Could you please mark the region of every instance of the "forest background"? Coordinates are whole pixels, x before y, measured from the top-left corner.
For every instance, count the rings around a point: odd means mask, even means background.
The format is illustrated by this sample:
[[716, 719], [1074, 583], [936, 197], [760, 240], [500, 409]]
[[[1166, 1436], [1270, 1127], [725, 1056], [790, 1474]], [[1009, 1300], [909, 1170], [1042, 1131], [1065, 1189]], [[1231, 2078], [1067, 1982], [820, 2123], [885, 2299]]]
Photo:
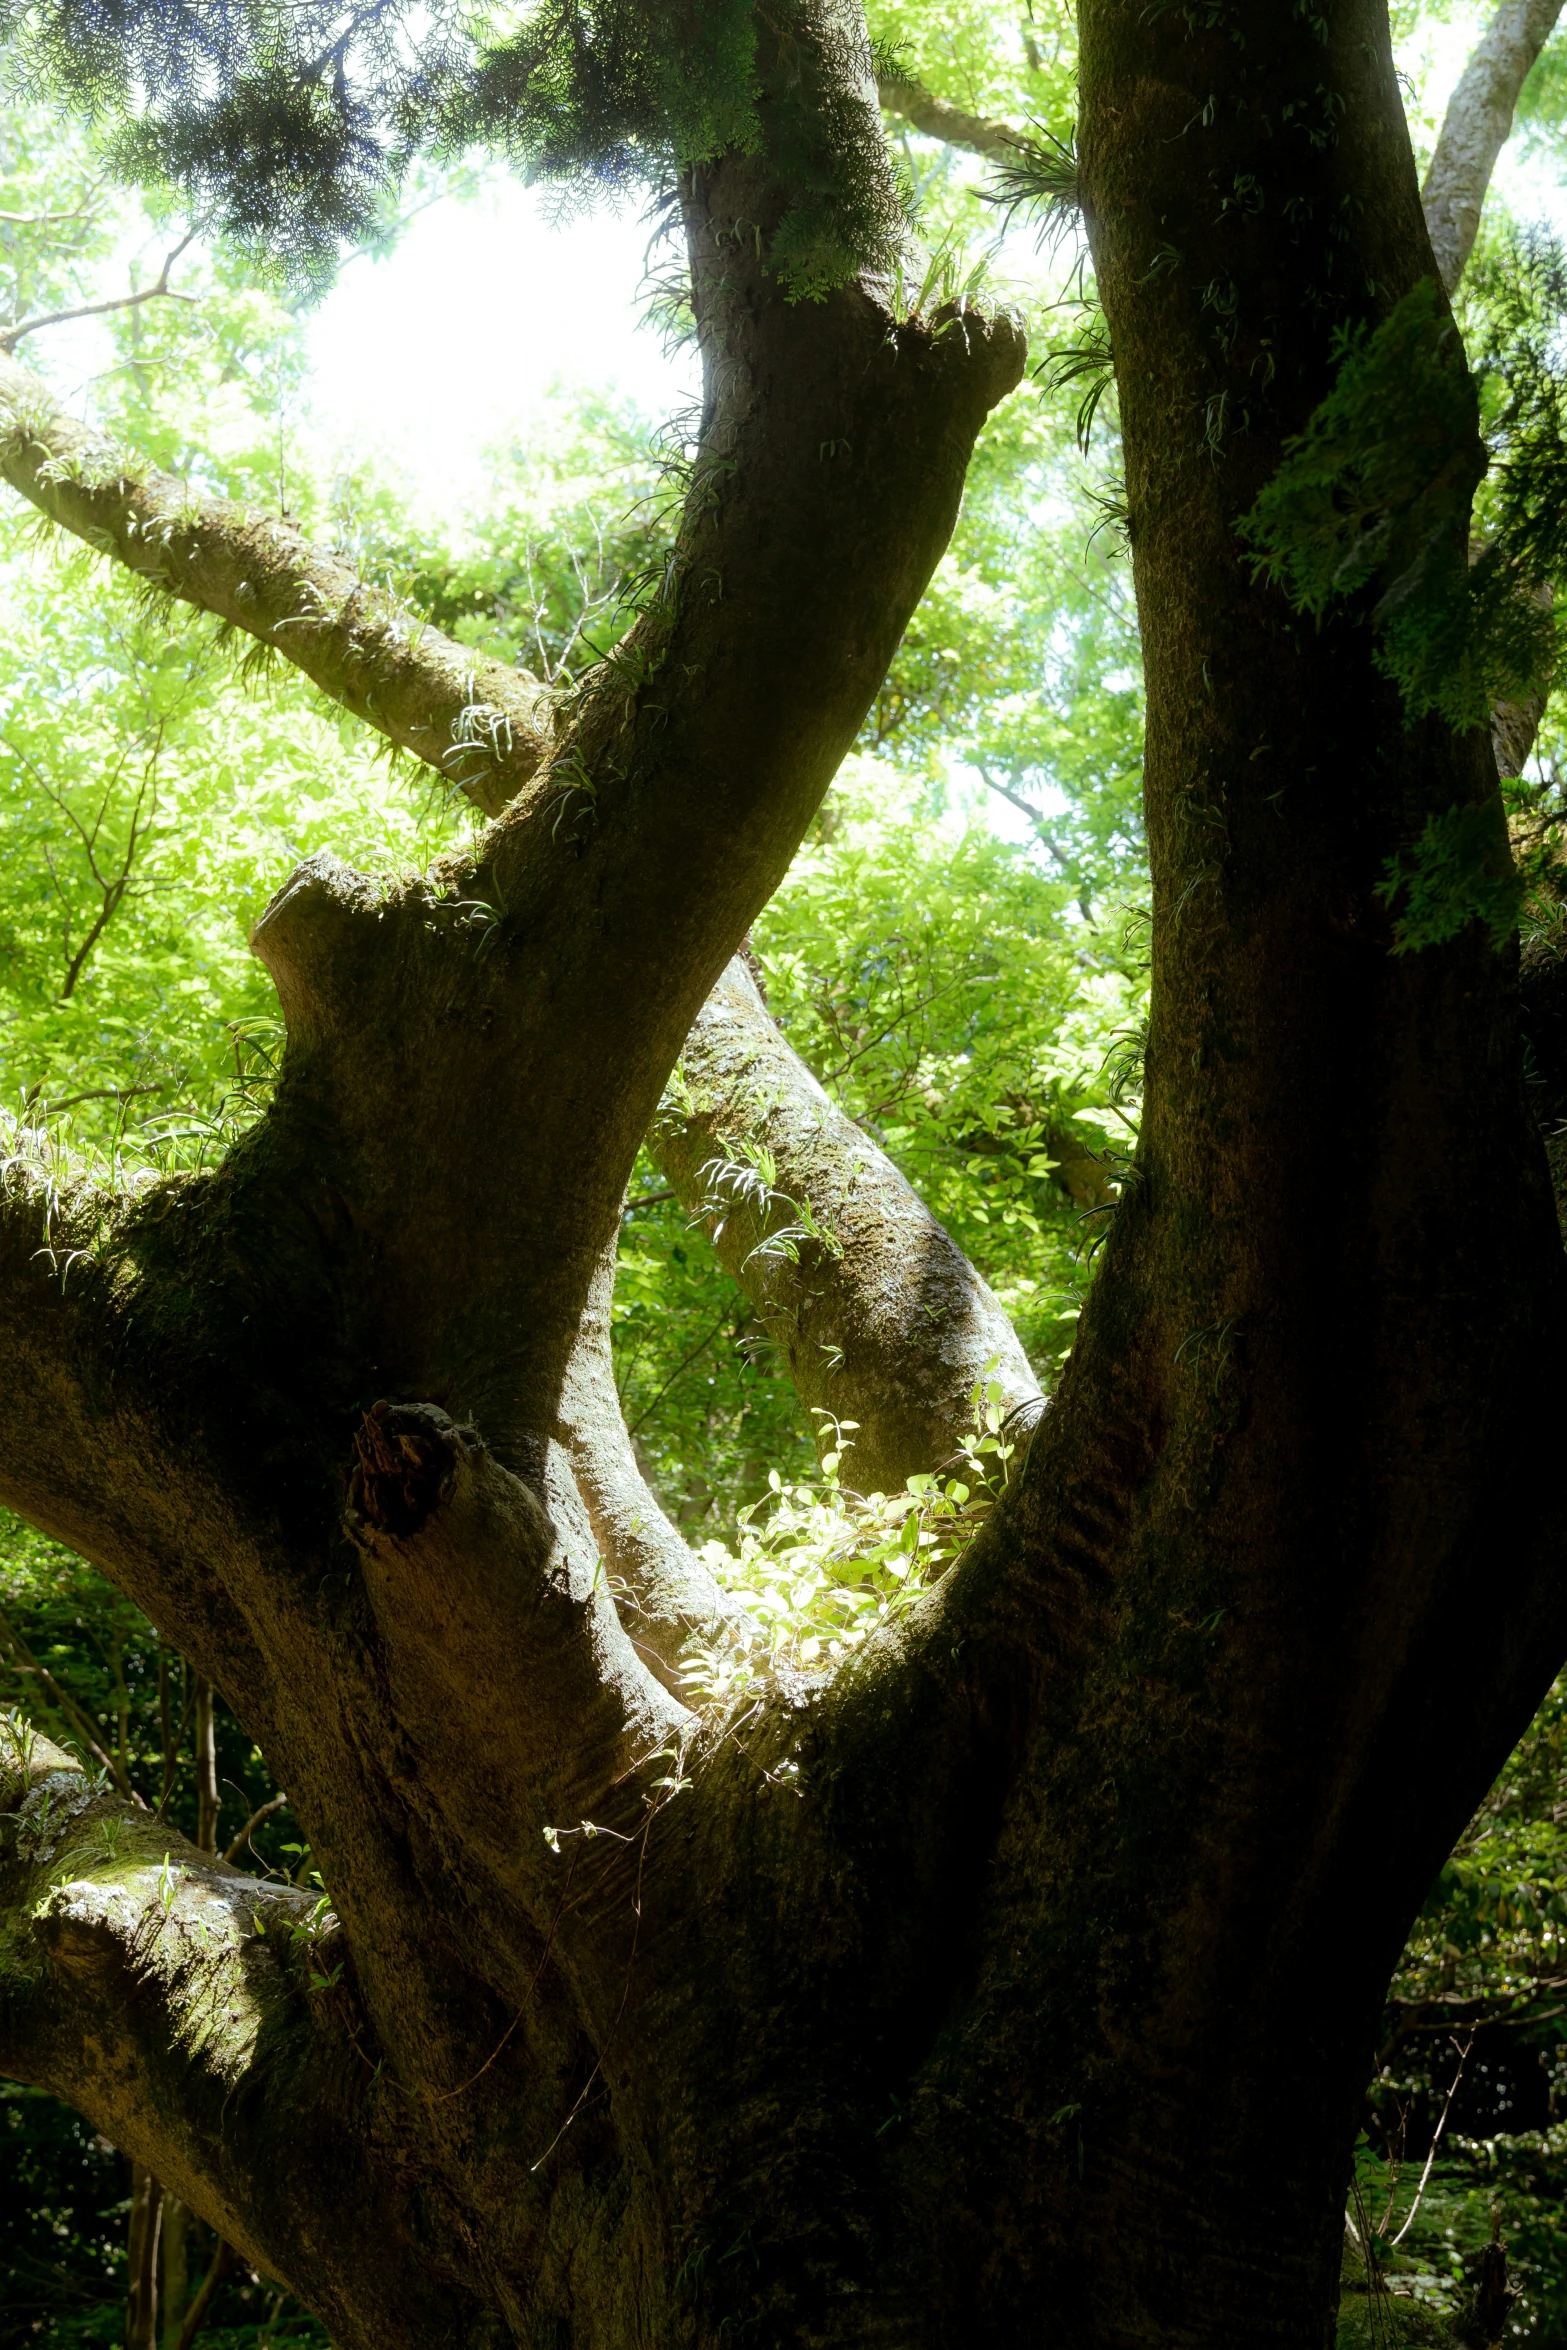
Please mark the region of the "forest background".
[[[956, 537], [808, 843], [751, 941], [772, 1012], [826, 1088], [900, 1164], [1001, 1297], [1047, 1390], [1066, 1352], [1122, 1157], [1136, 1136], [1146, 885], [1139, 813], [1140, 669], [1130, 578], [1117, 528], [1117, 417], [1085, 261], [1070, 235], [1014, 214], [996, 161], [890, 117], [942, 284], [1004, 294], [1027, 312], [1036, 367], [981, 440]], [[292, 674], [258, 671], [206, 627], [139, 604], [133, 586], [47, 541], [9, 498], [0, 513], [0, 1096], [67, 1151], [165, 1166], [202, 1164], [256, 1111], [278, 1044], [270, 985], [246, 948], [246, 928], [298, 861], [326, 845], [371, 873], [422, 867], [473, 811], [382, 757]], [[113, 187], [89, 134], [10, 90], [0, 120], [0, 328], [81, 412], [207, 488], [286, 511], [464, 642], [565, 683], [605, 654], [657, 572], [690, 421], [567, 388], [490, 456], [483, 486], [438, 522], [395, 467], [349, 451], [313, 418], [308, 306], [198, 231], [165, 268], [191, 223]], [[1567, 2345], [1567, 1684], [1559, 1684], [1434, 1888], [1391, 1989], [1347, 2222], [1342, 2342], [1436, 2339], [1465, 2322], [1493, 2235], [1508, 2245], [1512, 2337]], [[659, 1498], [783, 1648], [806, 1663], [865, 1636], [1003, 1468], [1006, 1439], [979, 1393], [971, 1457], [912, 1513], [890, 1496], [884, 1553], [848, 1587], [832, 1573], [841, 1487], [855, 1483], [852, 1424], [821, 1455], [754, 1311], [645, 1156], [626, 1200], [615, 1303], [616, 1364], [626, 1420]], [[132, 1606], [81, 1561], [0, 1512], [0, 1696], [189, 1834], [309, 1883], [312, 1858], [262, 1756]], [[86, 2122], [39, 2091], [0, 2085], [0, 2346], [121, 2341], [136, 2180]], [[1070, 139], [1075, 33], [1060, 7], [898, 0], [869, 12], [890, 71], [976, 117]], [[1470, 335], [1567, 169], [1567, 36], [1557, 36], [1530, 78], [1459, 308]], [[161, 2228], [163, 2342], [318, 2341], [314, 2321], [171, 2206]], [[1394, 12], [1412, 126], [1423, 156], [1481, 12], [1405, 5]], [[427, 205], [473, 220], [480, 174], [425, 178], [352, 267], [374, 270]], [[1513, 801], [1521, 828], [1559, 815], [1567, 745], [1550, 708]], [[645, 331], [678, 335], [650, 223]], [[92, 344], [41, 322], [102, 302]], [[728, 1179], [771, 1186], [765, 1155]], [[737, 1667], [693, 1654], [693, 1675]]]

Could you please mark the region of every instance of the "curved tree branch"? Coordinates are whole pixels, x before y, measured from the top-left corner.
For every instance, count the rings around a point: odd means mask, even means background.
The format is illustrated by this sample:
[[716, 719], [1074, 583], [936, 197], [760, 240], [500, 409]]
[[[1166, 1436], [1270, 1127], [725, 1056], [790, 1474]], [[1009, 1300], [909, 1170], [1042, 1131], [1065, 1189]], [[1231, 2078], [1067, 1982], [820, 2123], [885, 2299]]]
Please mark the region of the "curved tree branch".
[[617, 1603], [639, 1650], [666, 1676], [674, 1671], [681, 1643], [688, 1633], [734, 1611], [730, 1602], [664, 1512], [642, 1474], [625, 1425], [613, 1371], [610, 1334], [616, 1250], [614, 1241], [601, 1253], [562, 1390], [558, 1425], [595, 1538], [615, 1581]]
[[1003, 155], [1030, 145], [1029, 133], [1004, 121], [971, 115], [928, 91], [921, 85], [896, 76], [878, 76], [878, 95], [883, 109], [901, 116], [924, 135], [986, 155]]
[[204, 498], [179, 478], [139, 467], [57, 406], [41, 379], [0, 353], [0, 474], [49, 520], [128, 568], [142, 581], [248, 635], [301, 670], [323, 691], [395, 745], [430, 765], [491, 815], [505, 805], [549, 753], [548, 696], [528, 675], [455, 644], [328, 552], [312, 547], [292, 525], [223, 500]]
[[0, 2069], [66, 2097], [264, 2272], [285, 2280], [325, 2318], [346, 2350], [372, 2350], [383, 2324], [403, 2327], [413, 2309], [437, 2335], [452, 2286], [399, 2247], [388, 2215], [422, 2200], [397, 2151], [415, 2137], [414, 2118], [376, 2094], [373, 2057], [354, 2053], [366, 2028], [340, 1970], [344, 1939], [310, 1893], [240, 1875], [95, 1785], [64, 1753], [0, 1724]]
[[862, 1490], [897, 1492], [911, 1473], [929, 1471], [949, 1456], [971, 1422], [975, 1382], [996, 1376], [1007, 1409], [1038, 1401], [1040, 1389], [1010, 1323], [993, 1294], [884, 1153], [835, 1105], [778, 1031], [743, 960], [734, 958], [692, 1027], [682, 1059], [687, 1102], [661, 1114], [648, 1139], [660, 1167], [692, 1215], [702, 1217], [726, 1269], [756, 1305], [806, 1409], [857, 1422], [846, 1477]]
[[1500, 151], [1510, 135], [1519, 92], [1560, 16], [1562, 0], [1503, 0], [1466, 67], [1448, 107], [1421, 195], [1427, 224], [1443, 284], [1450, 294], [1457, 286], [1477, 236], [1483, 204]]

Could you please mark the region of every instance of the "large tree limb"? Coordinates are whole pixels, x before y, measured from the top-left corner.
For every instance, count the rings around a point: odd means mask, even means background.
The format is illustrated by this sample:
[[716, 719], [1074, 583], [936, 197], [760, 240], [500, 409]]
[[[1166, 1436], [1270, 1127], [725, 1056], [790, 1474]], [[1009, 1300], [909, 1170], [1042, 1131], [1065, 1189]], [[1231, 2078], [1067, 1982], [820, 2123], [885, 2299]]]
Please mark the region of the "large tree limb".
[[1445, 288], [1455, 289], [1475, 242], [1484, 201], [1500, 151], [1510, 135], [1519, 92], [1560, 16], [1562, 0], [1503, 0], [1471, 56], [1448, 107], [1426, 177], [1422, 200], [1433, 249]]
[[[982, 1279], [884, 1153], [837, 1107], [782, 1037], [742, 959], [733, 959], [698, 1016], [682, 1055], [685, 1095], [656, 1122], [649, 1137], [654, 1156], [689, 1212], [703, 1218], [725, 1269], [753, 1300], [805, 1406], [857, 1424], [844, 1478], [860, 1490], [900, 1491], [910, 1473], [930, 1471], [951, 1454], [972, 1419], [975, 1383], [996, 1377], [1007, 1409], [1038, 1401], [1038, 1382], [1003, 1310]], [[771, 1156], [774, 1182], [759, 1177], [755, 1158], [736, 1158], [743, 1144]]]
[[216, 1680], [264, 1741], [272, 1728], [273, 1678], [249, 1623], [218, 1573], [211, 1530], [228, 1515], [219, 1479], [194, 1443], [172, 1444], [136, 1373], [144, 1335], [132, 1286], [123, 1277], [130, 1252], [126, 1231], [142, 1212], [159, 1212], [151, 1194], [115, 1200], [86, 1177], [63, 1177], [50, 1134], [0, 1111], [0, 1390], [4, 1403], [0, 1490], [7, 1505], [111, 1574], [205, 1676]]
[[541, 1875], [543, 1829], [596, 1811], [652, 1752], [678, 1749], [695, 1725], [633, 1652], [596, 1561], [564, 1550], [539, 1498], [494, 1459], [472, 1429], [459, 1428], [435, 1407], [378, 1404], [358, 1434], [346, 1524], [361, 1555], [366, 1591], [381, 1638], [391, 1707], [459, 1833], [501, 1868]]
[[[100, 1790], [56, 1747], [0, 1728], [0, 2069], [66, 2097], [264, 2272], [285, 2281], [325, 2318], [346, 2350], [370, 2347], [416, 2310], [436, 2340], [453, 2288], [389, 2221], [394, 2210], [412, 2217], [423, 2197], [405, 2160], [414, 2117], [375, 2093], [373, 2055], [354, 2052], [355, 2001], [339, 1970], [347, 1950], [312, 1894], [246, 1877], [200, 1853], [166, 1826]], [[329, 1992], [309, 1987], [337, 1975]]]
[[550, 752], [548, 697], [534, 679], [452, 642], [282, 520], [195, 493], [188, 482], [138, 465], [58, 407], [39, 377], [0, 353], [0, 474], [49, 520], [125, 566], [139, 579], [243, 632], [302, 671], [323, 691], [394, 744], [427, 763], [491, 814], [504, 806]]
[[[683, 190], [708, 388], [697, 468], [666, 593], [565, 711], [548, 769], [515, 795], [474, 856], [388, 888], [316, 859], [279, 892], [255, 932], [289, 1031], [279, 1087], [220, 1168], [106, 1203], [79, 1265], [37, 1263], [40, 1209], [30, 1190], [2, 1241], [3, 1495], [105, 1568], [226, 1692], [291, 1792], [351, 1947], [371, 2059], [422, 2120], [419, 2165], [452, 2199], [454, 2260], [527, 2340], [526, 2298], [567, 2307], [584, 2194], [613, 2172], [648, 2202], [682, 2035], [706, 2038], [682, 1985], [688, 1914], [658, 1872], [752, 1869], [731, 1853], [736, 1786], [748, 1811], [758, 1771], [740, 1750], [694, 1787], [683, 1771], [690, 1721], [626, 1640], [560, 1467], [574, 1353], [635, 1154], [692, 1018], [796, 849], [949, 535], [975, 433], [1023, 364], [1017, 325], [964, 310], [896, 316], [875, 283], [790, 305], [763, 260], [786, 198], [749, 155], [696, 172]], [[48, 452], [20, 419], [9, 462], [42, 508], [175, 593], [249, 627], [249, 522], [92, 459], [63, 428]], [[452, 677], [394, 629], [380, 637], [290, 533], [255, 634], [344, 693], [367, 721], [428, 757], [460, 732]], [[677, 1791], [707, 1844], [666, 1834], [643, 1876], [651, 1826]], [[145, 2158], [183, 2199], [211, 2211], [180, 2166], [147, 2141]], [[554, 2145], [590, 2091], [601, 2107], [557, 2157]], [[417, 2310], [385, 2319], [384, 2346], [417, 2336]], [[504, 2207], [503, 2243], [474, 2218]], [[42, 2078], [74, 2094], [63, 2057]], [[633, 2060], [605, 2062], [638, 2029]]]

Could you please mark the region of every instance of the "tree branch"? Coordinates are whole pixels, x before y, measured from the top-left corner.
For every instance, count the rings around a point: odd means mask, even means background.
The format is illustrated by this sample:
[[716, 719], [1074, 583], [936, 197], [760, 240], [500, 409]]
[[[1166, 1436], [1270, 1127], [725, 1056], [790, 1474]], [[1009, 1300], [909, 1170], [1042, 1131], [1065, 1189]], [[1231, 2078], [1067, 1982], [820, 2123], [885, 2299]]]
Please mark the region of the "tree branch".
[[641, 1473], [626, 1427], [613, 1373], [610, 1326], [616, 1254], [614, 1241], [601, 1254], [562, 1391], [559, 1426], [597, 1543], [617, 1585], [617, 1603], [637, 1645], [671, 1678], [686, 1634], [734, 1611], [714, 1580], [666, 1516]]
[[43, 328], [83, 318], [107, 314], [160, 298], [189, 299], [175, 296], [169, 284], [171, 269], [199, 232], [201, 224], [196, 224], [166, 256], [157, 281], [152, 285], [123, 296], [43, 315], [20, 323], [0, 334], [0, 352], [10, 354], [21, 339]]
[[1485, 197], [1502, 147], [1511, 133], [1518, 94], [1561, 14], [1562, 0], [1503, 0], [1466, 67], [1448, 107], [1422, 192], [1426, 221], [1442, 281], [1449, 294], [1456, 288], [1476, 239]]
[[255, 1829], [262, 1821], [287, 1805], [289, 1799], [285, 1791], [270, 1798], [252, 1812], [238, 1833], [225, 1849], [221, 1857], [226, 1866], [237, 1863]]
[[213, 1530], [228, 1514], [220, 1483], [192, 1446], [175, 1469], [148, 1392], [145, 1347], [138, 1342], [138, 1314], [152, 1318], [147, 1291], [113, 1275], [133, 1259], [136, 1216], [149, 1206], [148, 1194], [118, 1200], [69, 1167], [47, 1130], [0, 1112], [0, 1393], [4, 1399], [4, 1445], [0, 1449], [0, 1500], [104, 1570], [225, 1693], [263, 1744], [272, 1726], [275, 1686], [253, 1631], [221, 1582]]
[[[243, 1876], [201, 1854], [161, 1824], [100, 1790], [57, 1748], [12, 1730], [0, 1738], [0, 2068], [66, 2098], [199, 2214], [255, 2268], [285, 2279], [328, 2323], [346, 2350], [372, 2350], [383, 2322], [398, 2340], [409, 2308], [424, 2308], [433, 2339], [446, 2321], [442, 2287], [420, 2258], [401, 2254], [387, 2212], [410, 2197], [392, 2148], [411, 2133], [394, 2105], [366, 2129], [372, 2071], [353, 2054], [350, 1993], [310, 1991], [342, 1957], [342, 1939], [311, 1895]], [[367, 2149], [379, 2137], [392, 2164], [381, 2170]]]
[[232, 2246], [220, 2238], [208, 2271], [184, 2318], [178, 2337], [176, 2350], [188, 2350], [200, 2331], [212, 2302], [221, 2284], [238, 2263], [239, 2257]]
[[[910, 1473], [930, 1471], [951, 1454], [971, 1421], [973, 1387], [995, 1365], [1007, 1408], [1039, 1399], [1039, 1386], [1005, 1315], [990, 1290], [884, 1153], [834, 1104], [777, 1030], [742, 959], [731, 963], [691, 1029], [682, 1063], [690, 1107], [662, 1112], [648, 1139], [657, 1163], [692, 1215], [702, 1217], [726, 1270], [754, 1302], [806, 1407], [857, 1423], [845, 1479], [862, 1490], [899, 1491]], [[755, 1160], [737, 1156], [746, 1146], [769, 1153], [774, 1178], [760, 1181]]]
[[680, 1745], [691, 1720], [633, 1652], [596, 1564], [566, 1554], [538, 1497], [490, 1455], [473, 1430], [458, 1428], [436, 1407], [377, 1405], [362, 1425], [345, 1524], [361, 1555], [366, 1592], [383, 1642], [392, 1704], [430, 1780], [470, 1842], [513, 1871], [520, 1842], [527, 1861], [543, 1859], [542, 1830], [596, 1811], [647, 1755]]
[[223, 500], [203, 498], [178, 477], [140, 469], [57, 406], [39, 377], [0, 355], [0, 474], [51, 521], [130, 570], [139, 580], [245, 633], [302, 671], [319, 688], [399, 748], [427, 763], [491, 814], [507, 803], [549, 752], [549, 731], [544, 690], [525, 674], [456, 645], [283, 522]]
[[917, 83], [897, 77], [879, 76], [877, 85], [880, 102], [885, 110], [902, 116], [921, 134], [986, 155], [1006, 154], [1030, 145], [1029, 133], [1005, 121], [973, 116], [936, 96]]

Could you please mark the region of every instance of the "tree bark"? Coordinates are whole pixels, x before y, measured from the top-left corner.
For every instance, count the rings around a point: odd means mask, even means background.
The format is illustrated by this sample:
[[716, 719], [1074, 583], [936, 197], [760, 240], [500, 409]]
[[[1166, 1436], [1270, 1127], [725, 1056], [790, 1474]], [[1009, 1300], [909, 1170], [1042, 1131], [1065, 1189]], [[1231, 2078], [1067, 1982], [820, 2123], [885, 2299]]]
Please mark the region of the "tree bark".
[[974, 1420], [974, 1390], [996, 1381], [1005, 1411], [1030, 1416], [1041, 1400], [1038, 1383], [1008, 1320], [992, 1293], [884, 1153], [834, 1103], [797, 1058], [768, 1013], [746, 963], [736, 956], [703, 1006], [684, 1044], [681, 1081], [649, 1131], [652, 1155], [688, 1211], [703, 1223], [727, 1273], [751, 1297], [806, 1409], [817, 1414], [821, 1449], [837, 1449], [836, 1424], [853, 1423], [843, 1482], [863, 1492], [899, 1493], [910, 1474], [929, 1472], [949, 1458]]
[[[9, 1756], [0, 1865], [0, 2063], [69, 2097], [356, 2350], [777, 2342], [993, 2350], [1055, 2336], [1085, 2350], [1321, 2350], [1330, 2330], [1347, 2168], [1375, 2014], [1410, 1915], [1567, 1650], [1557, 1433], [1567, 1269], [1521, 1076], [1516, 961], [1476, 935], [1396, 958], [1377, 883], [1434, 812], [1499, 803], [1485, 738], [1405, 725], [1357, 615], [1310, 628], [1251, 577], [1233, 530], [1333, 379], [1336, 328], [1383, 313], [1432, 268], [1382, 6], [1350, 0], [1325, 20], [1242, 1], [1230, 19], [1084, 0], [1081, 159], [1095, 267], [1115, 350], [1148, 681], [1153, 1000], [1143, 1134], [1061, 1388], [1012, 1487], [942, 1582], [835, 1674], [780, 1676], [738, 1717], [692, 1713], [622, 1615], [598, 1535], [622, 1510], [591, 1464], [614, 1419], [573, 1385], [629, 1169], [677, 1052], [803, 832], [946, 537], [973, 434], [1022, 361], [1006, 321], [897, 318], [874, 284], [789, 306], [759, 261], [781, 198], [746, 156], [695, 173], [684, 191], [709, 402], [671, 593], [561, 718], [551, 754], [467, 863], [385, 890], [318, 858], [281, 891], [256, 931], [289, 1031], [277, 1097], [218, 1171], [107, 1199], [13, 1136], [0, 1189], [0, 1492], [112, 1574], [232, 1703], [292, 1795], [331, 1902], [239, 1877], [25, 1740]], [[786, 1065], [778, 1124], [844, 1254], [801, 1263], [813, 1282], [879, 1260], [853, 1225], [855, 1136], [792, 1130], [800, 1085]], [[834, 1328], [872, 1430], [907, 1431], [897, 1326], [921, 1297], [910, 1282], [859, 1359], [849, 1303]], [[985, 1298], [947, 1259], [940, 1292], [971, 1361]]]
[[211, 1681], [198, 1677], [195, 1684], [193, 1709], [195, 1770], [198, 1813], [197, 1848], [206, 1853], [215, 1853], [219, 1800], [216, 1763], [214, 1696]]
[[162, 2203], [162, 2281], [161, 2286], [162, 2350], [178, 2350], [189, 2298], [187, 2261], [188, 2209], [178, 2198], [165, 2194]]
[[1423, 200], [1433, 251], [1444, 286], [1451, 293], [1459, 281], [1476, 239], [1484, 201], [1499, 153], [1511, 133], [1518, 95], [1561, 14], [1561, 0], [1503, 0], [1471, 57], [1449, 104], [1425, 182]]
[[211, 2264], [186, 2315], [173, 2350], [189, 2350], [200, 2331], [220, 2287], [237, 2263], [237, 2256], [231, 2246], [220, 2241], [216, 2247]]
[[132, 2163], [127, 2268], [126, 2350], [157, 2350], [158, 2262], [164, 2191], [158, 2179], [142, 2165]]
[[878, 93], [883, 109], [903, 117], [921, 134], [989, 156], [1014, 153], [1030, 145], [1028, 133], [1002, 120], [973, 116], [907, 78], [883, 74], [878, 77]]

